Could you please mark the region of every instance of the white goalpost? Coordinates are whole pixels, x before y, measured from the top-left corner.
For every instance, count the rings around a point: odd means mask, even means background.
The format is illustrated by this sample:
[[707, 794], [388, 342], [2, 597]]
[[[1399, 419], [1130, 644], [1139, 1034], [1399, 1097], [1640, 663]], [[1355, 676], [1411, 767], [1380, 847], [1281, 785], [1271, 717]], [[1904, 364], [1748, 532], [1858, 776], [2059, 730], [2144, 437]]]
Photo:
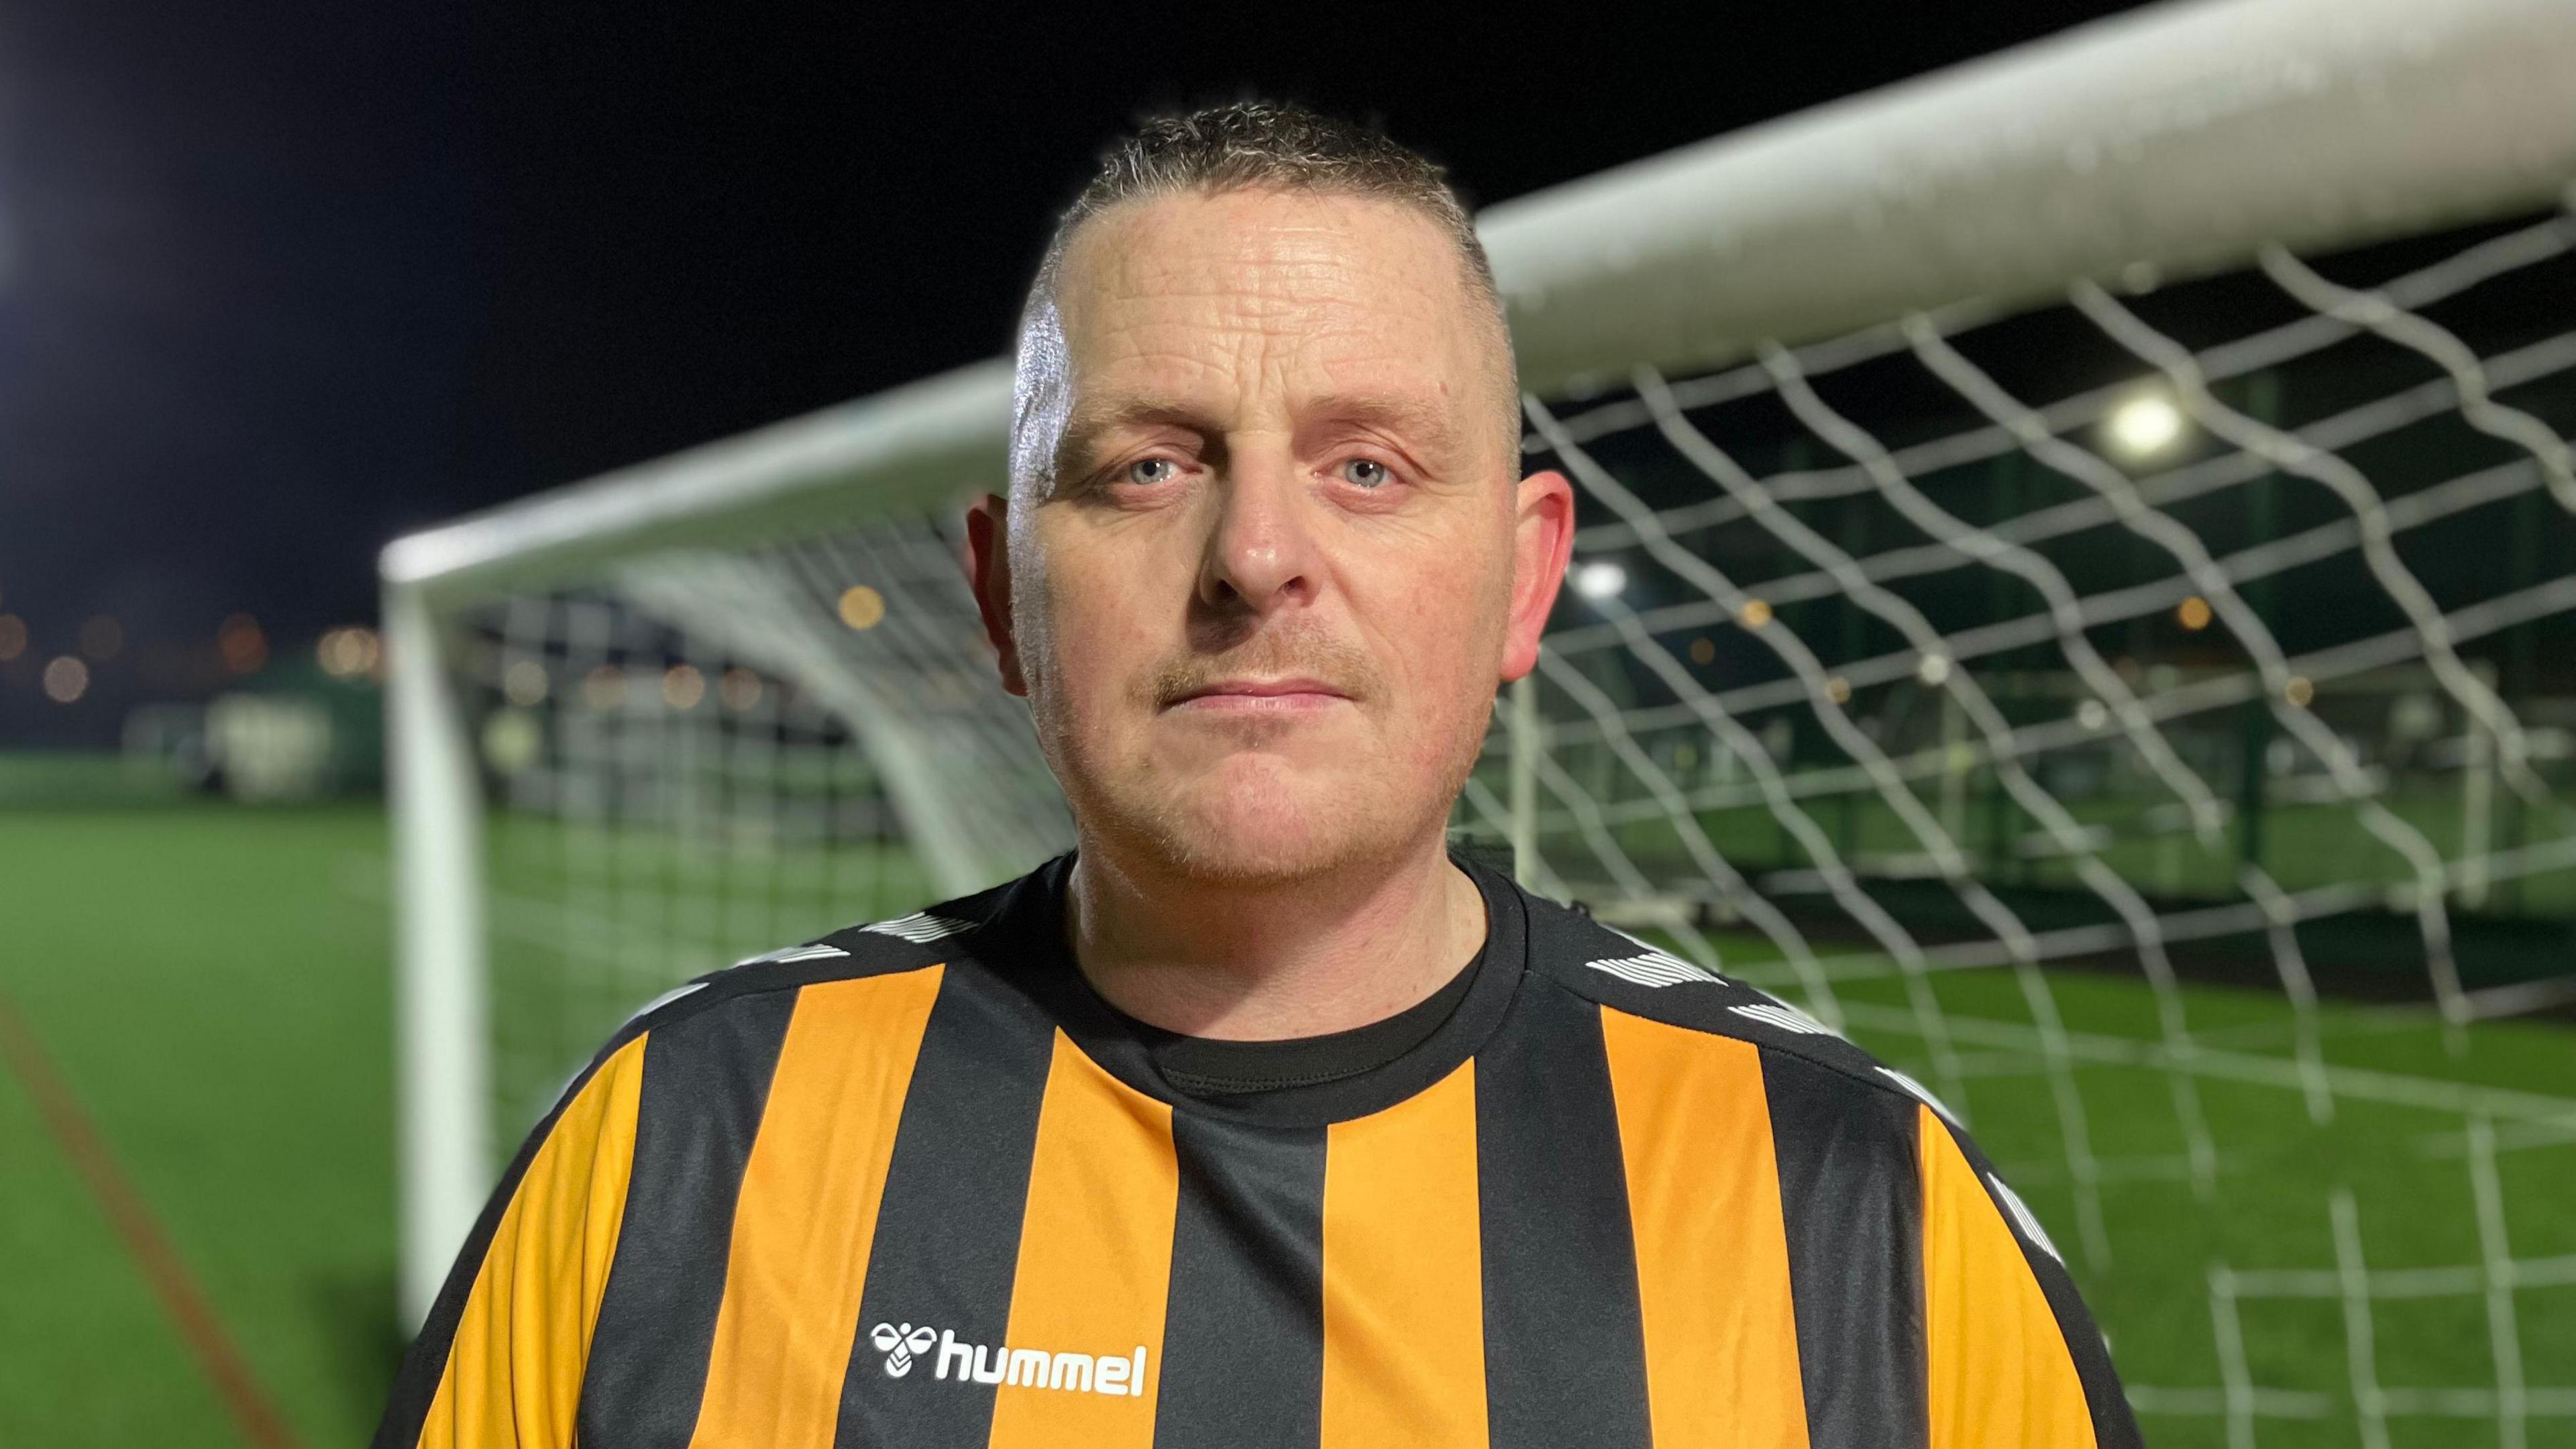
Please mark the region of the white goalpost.
[[[2576, 1240], [2533, 1236], [2531, 1203], [2576, 1183], [2576, 1074], [2549, 1075], [2549, 1028], [2512, 1019], [2576, 999], [2576, 7], [2548, 0], [2205, 0], [2142, 12], [1494, 207], [1478, 220], [1513, 320], [1535, 465], [1564, 469], [1581, 498], [1575, 572], [1537, 673], [1507, 692], [1456, 826], [1524, 879], [1689, 960], [1761, 983], [1928, 1082], [1987, 1139], [2093, 1294], [2142, 1412], [2234, 1447], [2277, 1418], [2342, 1421], [2373, 1446], [2407, 1416], [2477, 1420], [2517, 1447], [2534, 1420], [2576, 1421]], [[403, 1304], [423, 1312], [515, 1137], [624, 1015], [686, 978], [860, 919], [898, 915], [1029, 868], [1071, 839], [1021, 706], [999, 692], [957, 561], [959, 503], [1001, 485], [1011, 376], [1003, 358], [399, 539], [383, 554], [397, 875]], [[2414, 1354], [2415, 1315], [2449, 1304], [2479, 1326]], [[2265, 1347], [2332, 1337], [2330, 1383]], [[2355, 1161], [2352, 1143], [2385, 1138], [2405, 1167]]]

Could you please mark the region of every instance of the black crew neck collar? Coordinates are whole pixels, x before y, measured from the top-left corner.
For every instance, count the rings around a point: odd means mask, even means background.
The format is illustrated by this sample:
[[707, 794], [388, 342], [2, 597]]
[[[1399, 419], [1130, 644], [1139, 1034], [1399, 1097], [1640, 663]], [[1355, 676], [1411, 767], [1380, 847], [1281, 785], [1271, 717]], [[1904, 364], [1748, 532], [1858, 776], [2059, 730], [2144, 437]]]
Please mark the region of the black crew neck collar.
[[1358, 1076], [1390, 1063], [1425, 1042], [1464, 1000], [1486, 960], [1482, 944], [1471, 959], [1428, 997], [1385, 1018], [1342, 1031], [1289, 1039], [1233, 1040], [1193, 1036], [1152, 1025], [1109, 1005], [1124, 1025], [1143, 1043], [1165, 1082], [1197, 1098], [1230, 1097], [1322, 1084]]
[[[1060, 856], [1011, 885], [978, 936], [978, 956], [989, 968], [1033, 998], [1089, 1058], [1121, 1082], [1182, 1111], [1257, 1124], [1312, 1127], [1380, 1112], [1436, 1084], [1473, 1056], [1501, 1023], [1528, 968], [1526, 906], [1515, 885], [1492, 871], [1454, 852], [1450, 859], [1473, 880], [1484, 900], [1487, 930], [1482, 951], [1460, 974], [1464, 986], [1442, 1020], [1408, 1048], [1380, 1065], [1319, 1082], [1286, 1084], [1242, 1095], [1200, 1095], [1176, 1085], [1157, 1062], [1152, 1028], [1124, 1016], [1097, 994], [1080, 971], [1064, 937], [1064, 900], [1074, 855]], [[1407, 1012], [1372, 1026], [1402, 1021]], [[1445, 990], [1414, 1010], [1437, 1002]], [[1222, 1048], [1246, 1043], [1205, 1043]]]

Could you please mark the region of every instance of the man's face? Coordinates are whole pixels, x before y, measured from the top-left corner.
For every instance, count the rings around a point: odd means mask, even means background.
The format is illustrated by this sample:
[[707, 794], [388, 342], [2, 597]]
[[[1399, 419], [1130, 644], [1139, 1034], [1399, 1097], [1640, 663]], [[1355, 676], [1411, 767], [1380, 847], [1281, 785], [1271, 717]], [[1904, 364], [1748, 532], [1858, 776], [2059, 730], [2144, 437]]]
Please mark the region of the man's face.
[[1029, 696], [1042, 745], [1087, 834], [1193, 877], [1241, 882], [1290, 880], [1397, 856], [1438, 830], [1483, 741], [1496, 684], [1529, 670], [1570, 542], [1571, 493], [1557, 474], [1517, 480], [1514, 414], [1491, 310], [1469, 290], [1457, 252], [1436, 224], [1399, 204], [1330, 195], [1244, 192], [1129, 202], [1085, 223], [1065, 254], [1052, 307], [1038, 311], [1022, 347], [1023, 427], [1005, 537], [987, 503], [973, 527], [979, 590], [1010, 687]]

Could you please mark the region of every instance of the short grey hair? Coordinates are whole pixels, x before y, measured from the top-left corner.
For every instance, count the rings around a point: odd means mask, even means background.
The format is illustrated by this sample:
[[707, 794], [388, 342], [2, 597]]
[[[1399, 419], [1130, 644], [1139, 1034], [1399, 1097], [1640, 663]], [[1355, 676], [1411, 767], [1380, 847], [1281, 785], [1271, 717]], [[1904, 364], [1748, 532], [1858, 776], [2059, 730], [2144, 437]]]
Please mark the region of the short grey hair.
[[[1491, 313], [1501, 362], [1504, 397], [1512, 414], [1512, 449], [1518, 450], [1517, 380], [1504, 308], [1488, 260], [1465, 204], [1440, 165], [1371, 127], [1330, 117], [1294, 103], [1248, 100], [1147, 119], [1104, 151], [1096, 172], [1057, 221], [1024, 308], [1019, 344], [1024, 351], [1032, 341], [1029, 324], [1053, 298], [1064, 258], [1076, 233], [1091, 219], [1126, 202], [1178, 194], [1215, 195], [1241, 191], [1270, 190], [1368, 198], [1404, 206], [1436, 224], [1456, 249], [1470, 294]], [[1019, 434], [1030, 420], [1025, 387], [1012, 441], [1015, 477], [1026, 463]], [[1024, 375], [1031, 359], [1019, 359]]]
[[1326, 116], [1295, 103], [1244, 101], [1151, 118], [1104, 151], [1097, 172], [1059, 218], [1040, 271], [1041, 288], [1049, 282], [1073, 234], [1090, 218], [1127, 201], [1188, 192], [1211, 195], [1247, 190], [1301, 191], [1385, 200], [1412, 208], [1440, 226], [1456, 247], [1472, 287], [1481, 298], [1499, 303], [1491, 267], [1466, 207], [1440, 165], [1372, 128]]

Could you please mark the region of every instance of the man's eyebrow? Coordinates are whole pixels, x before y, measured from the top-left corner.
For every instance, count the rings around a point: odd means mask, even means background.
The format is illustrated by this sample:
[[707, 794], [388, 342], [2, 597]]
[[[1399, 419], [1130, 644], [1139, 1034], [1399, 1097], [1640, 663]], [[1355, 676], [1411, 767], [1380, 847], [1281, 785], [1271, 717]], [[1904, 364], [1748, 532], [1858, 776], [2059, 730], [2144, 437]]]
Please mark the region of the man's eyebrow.
[[1460, 436], [1453, 409], [1422, 397], [1376, 393], [1326, 395], [1309, 402], [1303, 410], [1322, 418], [1383, 428], [1401, 438], [1430, 449], [1445, 450], [1453, 446]]
[[1113, 394], [1076, 403], [1069, 417], [1058, 446], [1059, 459], [1076, 460], [1105, 433], [1127, 426], [1164, 426], [1208, 434], [1219, 431], [1218, 425], [1202, 410], [1171, 399], [1145, 394]]
[[[1415, 447], [1442, 454], [1456, 448], [1461, 435], [1453, 409], [1425, 397], [1380, 393], [1327, 394], [1301, 403], [1298, 412], [1315, 421], [1382, 428]], [[1146, 393], [1117, 393], [1087, 399], [1075, 405], [1058, 444], [1060, 462], [1077, 463], [1103, 435], [1126, 427], [1170, 427], [1207, 436], [1220, 435], [1224, 425], [1204, 409], [1172, 398]]]

